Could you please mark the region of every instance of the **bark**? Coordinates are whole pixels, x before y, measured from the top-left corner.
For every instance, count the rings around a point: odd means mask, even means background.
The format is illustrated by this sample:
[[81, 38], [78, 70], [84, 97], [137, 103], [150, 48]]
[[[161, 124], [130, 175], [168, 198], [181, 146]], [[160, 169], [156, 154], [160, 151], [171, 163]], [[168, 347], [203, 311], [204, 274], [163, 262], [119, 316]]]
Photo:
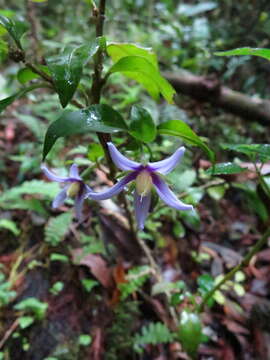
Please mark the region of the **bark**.
[[213, 79], [200, 76], [196, 76], [186, 71], [181, 71], [178, 73], [165, 73], [163, 74], [172, 85], [178, 93], [186, 95], [203, 102], [208, 102], [225, 110], [251, 121], [257, 121], [265, 125], [270, 124], [270, 101], [256, 98], [256, 99], [243, 94], [221, 85], [217, 79]]

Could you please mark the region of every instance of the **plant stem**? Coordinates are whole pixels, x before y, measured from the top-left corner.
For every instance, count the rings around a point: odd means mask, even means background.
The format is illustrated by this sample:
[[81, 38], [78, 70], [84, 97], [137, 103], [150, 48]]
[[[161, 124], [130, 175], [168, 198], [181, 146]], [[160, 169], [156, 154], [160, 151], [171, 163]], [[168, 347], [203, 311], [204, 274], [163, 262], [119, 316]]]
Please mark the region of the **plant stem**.
[[[148, 260], [151, 268], [156, 279], [158, 283], [162, 283], [163, 279], [162, 274], [158, 265], [153, 257], [150, 249], [145, 242], [145, 241], [138, 236], [137, 241], [142, 249]], [[177, 314], [173, 306], [171, 306], [169, 302], [170, 300], [170, 294], [168, 291], [164, 291], [166, 297], [165, 300], [165, 306], [173, 321], [173, 323], [175, 330], [178, 326], [178, 319]]]
[[227, 273], [221, 281], [208, 292], [206, 293], [197, 309], [198, 312], [202, 312], [209, 299], [213, 296], [215, 292], [221, 288], [221, 286], [233, 277], [237, 271], [241, 270], [243, 267], [247, 266], [252, 258], [263, 246], [267, 241], [270, 235], [270, 229], [268, 229], [258, 241], [251, 249], [240, 263], [235, 267], [228, 273]]
[[[103, 61], [103, 49], [99, 48], [94, 58], [94, 70], [92, 86], [90, 92], [90, 104], [99, 104], [100, 102], [101, 94], [103, 86], [106, 83], [102, 77]], [[93, 11], [93, 16], [96, 21], [96, 37], [100, 37], [103, 36], [103, 29], [105, 17], [106, 0], [100, 0], [98, 9], [95, 5]], [[111, 141], [111, 135], [97, 132], [100, 144], [101, 144], [104, 150], [106, 160], [109, 167], [111, 180], [114, 180], [116, 171], [108, 150], [107, 143]]]

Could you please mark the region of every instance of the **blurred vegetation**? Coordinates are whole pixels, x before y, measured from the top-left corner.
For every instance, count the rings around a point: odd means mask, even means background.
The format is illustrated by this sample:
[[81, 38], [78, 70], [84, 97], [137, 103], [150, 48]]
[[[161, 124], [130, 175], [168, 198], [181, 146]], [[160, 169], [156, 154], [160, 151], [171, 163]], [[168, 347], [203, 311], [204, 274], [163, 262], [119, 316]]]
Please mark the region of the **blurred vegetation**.
[[[170, 183], [186, 202], [196, 206], [196, 212], [181, 213], [158, 204], [150, 215], [145, 232], [140, 235], [156, 255], [167, 282], [154, 284], [151, 271], [141, 260], [141, 254], [131, 240], [120, 210], [108, 204], [107, 212], [92, 204], [86, 206], [89, 216], [83, 224], [78, 225], [72, 221], [72, 213], [51, 209], [51, 202], [59, 190], [58, 184], [45, 181], [40, 170], [44, 135], [49, 124], [63, 113], [57, 97], [51, 90], [42, 88], [18, 99], [1, 114], [0, 141], [0, 359], [62, 360], [85, 359], [105, 349], [105, 359], [137, 359], [156, 358], [162, 353], [168, 360], [173, 352], [170, 347], [177, 339], [182, 341], [183, 349], [194, 357], [200, 344], [207, 342], [215, 346], [221, 346], [216, 337], [223, 337], [227, 342], [223, 324], [214, 325], [217, 307], [229, 303], [241, 316], [245, 309], [240, 299], [250, 287], [244, 273], [240, 272], [208, 302], [212, 319], [205, 327], [199, 318], [192, 318], [186, 308], [191, 308], [197, 300], [216, 284], [258, 235], [269, 223], [269, 178], [257, 171], [257, 176], [242, 178], [228, 172], [213, 179], [200, 162], [206, 156], [200, 149], [191, 147], [182, 163], [168, 178]], [[232, 88], [254, 97], [269, 99], [270, 63], [263, 59], [249, 56], [233, 57], [216, 57], [212, 53], [244, 46], [270, 48], [270, 2], [262, 0], [177, 1], [173, 0], [108, 0], [104, 33], [108, 41], [133, 42], [144, 47], [151, 47], [157, 55], [161, 70], [175, 72], [185, 69], [195, 74], [213, 77]], [[190, 125], [216, 153], [218, 161], [251, 164], [259, 160], [262, 167], [269, 161], [269, 149], [247, 149], [232, 148], [238, 144], [269, 143], [269, 133], [263, 125], [226, 113], [219, 109], [178, 94], [177, 105], [168, 105], [164, 101], [154, 102], [137, 83], [114, 73], [104, 90], [102, 102], [121, 112], [128, 124], [131, 105], [139, 104], [149, 111], [156, 125], [167, 120], [179, 119]], [[22, 43], [30, 60], [45, 62], [45, 57], [58, 54], [65, 46], [86, 44], [95, 38], [95, 25], [91, 10], [92, 0], [71, 1], [67, 0], [36, 2], [17, 0], [0, 0], [0, 14], [13, 19], [25, 19], [33, 30], [22, 36]], [[89, 133], [58, 140], [46, 159], [49, 165], [64, 175], [68, 166], [74, 161], [82, 168], [90, 168], [90, 178], [93, 182], [96, 175], [95, 168], [104, 172], [104, 154], [95, 134]], [[18, 75], [21, 65], [14, 60], [14, 46], [1, 26], [0, 31], [0, 75], [1, 99], [13, 95], [26, 85]], [[182, 144], [180, 138], [159, 136], [151, 146], [141, 146], [136, 139], [129, 137], [124, 144], [126, 151], [133, 151], [134, 158], [161, 159]], [[159, 311], [166, 294], [169, 304], [182, 312], [181, 327], [172, 332], [165, 320], [161, 323]], [[77, 92], [79, 100], [84, 102], [87, 85], [92, 81], [93, 63], [83, 68], [83, 77]], [[75, 253], [78, 249], [92, 260], [87, 264], [75, 260]], [[203, 251], [199, 244], [208, 242], [218, 243], [222, 248]], [[108, 272], [113, 279], [114, 287], [104, 285], [104, 273]], [[115, 143], [121, 146], [126, 138], [122, 134], [113, 136]], [[235, 257], [224, 256], [224, 248], [229, 248]], [[233, 350], [236, 355], [240, 340], [234, 338], [232, 343], [238, 342]], [[99, 258], [99, 270], [92, 264]], [[99, 174], [98, 187], [105, 179]], [[184, 358], [182, 349], [178, 349], [180, 359]], [[105, 69], [109, 68], [110, 60], [106, 58]], [[187, 318], [187, 328], [183, 324], [183, 315]], [[74, 105], [68, 104], [68, 109], [75, 110]], [[69, 199], [65, 211], [73, 203]], [[245, 341], [240, 354], [245, 352]], [[270, 294], [266, 289], [263, 298]], [[255, 346], [247, 351], [255, 352]]]

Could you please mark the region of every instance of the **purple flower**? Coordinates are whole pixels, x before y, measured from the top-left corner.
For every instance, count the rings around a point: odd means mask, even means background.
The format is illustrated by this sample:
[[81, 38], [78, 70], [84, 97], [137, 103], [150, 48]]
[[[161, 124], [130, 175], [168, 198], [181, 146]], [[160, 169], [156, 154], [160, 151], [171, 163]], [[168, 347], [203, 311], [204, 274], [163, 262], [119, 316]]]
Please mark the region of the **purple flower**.
[[81, 177], [79, 175], [78, 170], [78, 166], [74, 163], [70, 168], [69, 177], [64, 177], [58, 176], [53, 173], [44, 165], [40, 166], [42, 170], [49, 180], [67, 184], [63, 188], [57, 195], [54, 199], [52, 205], [53, 208], [57, 208], [63, 204], [67, 197], [74, 198], [75, 204], [75, 210], [76, 216], [79, 221], [82, 221], [82, 210], [83, 202], [87, 197], [88, 193], [92, 191], [89, 186], [85, 184]]
[[146, 164], [146, 165], [138, 163], [127, 158], [121, 154], [113, 144], [111, 142], [107, 143], [112, 160], [118, 168], [124, 171], [130, 171], [130, 173], [124, 177], [117, 183], [109, 189], [99, 193], [93, 192], [88, 193], [89, 197], [95, 200], [104, 200], [120, 193], [129, 182], [135, 180], [136, 186], [134, 194], [135, 214], [138, 226], [140, 229], [144, 229], [144, 225], [151, 203], [151, 190], [153, 186], [161, 199], [169, 206], [178, 210], [192, 210], [194, 206], [185, 204], [179, 200], [173, 192], [172, 192], [159, 174], [165, 175], [172, 171], [180, 160], [185, 152], [185, 148], [183, 147], [178, 148], [173, 155], [166, 159], [161, 161]]

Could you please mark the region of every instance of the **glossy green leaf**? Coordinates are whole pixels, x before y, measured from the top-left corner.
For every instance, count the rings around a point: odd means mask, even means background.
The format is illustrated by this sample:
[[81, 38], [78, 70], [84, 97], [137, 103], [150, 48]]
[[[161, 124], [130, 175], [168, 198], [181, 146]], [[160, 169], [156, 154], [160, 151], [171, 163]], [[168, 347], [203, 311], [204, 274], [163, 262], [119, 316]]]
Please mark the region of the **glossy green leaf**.
[[139, 106], [133, 106], [131, 110], [131, 122], [129, 128], [129, 133], [135, 138], [145, 143], [153, 141], [155, 138], [157, 133], [155, 124], [150, 114], [143, 108]]
[[156, 67], [150, 62], [146, 58], [139, 56], [127, 56], [122, 58], [114, 64], [108, 72], [111, 73], [119, 72], [128, 77], [138, 82], [144, 86], [144, 87], [155, 100], [159, 100], [159, 94], [162, 94], [165, 99], [170, 103], [173, 103], [173, 98], [175, 91], [168, 81], [160, 75], [160, 73]]
[[11, 19], [2, 15], [0, 15], [0, 25], [1, 25], [7, 30], [11, 37], [12, 37], [19, 48], [22, 49], [21, 42], [20, 44], [20, 40], [22, 36], [28, 29], [28, 24], [22, 21]]
[[214, 55], [221, 56], [233, 56], [250, 55], [262, 57], [268, 60], [270, 60], [270, 49], [260, 48], [256, 48], [242, 47], [244, 48], [239, 48], [227, 51], [215, 52]]
[[186, 123], [180, 120], [170, 120], [168, 121], [163, 123], [158, 126], [158, 133], [167, 135], [176, 136], [181, 138], [192, 145], [200, 147], [207, 155], [211, 161], [212, 162], [216, 161], [215, 160], [215, 155], [213, 151], [204, 143]]
[[16, 100], [24, 96], [26, 93], [38, 88], [47, 87], [47, 84], [43, 83], [38, 83], [40, 84], [35, 84], [31, 86], [25, 88], [21, 90], [15, 94], [4, 99], [0, 100], [0, 113], [3, 111]]
[[83, 67], [91, 57], [95, 54], [98, 49], [99, 45], [99, 40], [95, 40], [94, 42], [88, 45], [84, 45], [76, 48], [66, 48], [63, 53], [49, 58], [46, 61], [50, 72], [52, 76], [56, 91], [57, 91], [62, 106], [66, 107], [69, 102], [72, 98], [78, 86], [82, 76], [83, 71]]
[[238, 165], [234, 163], [230, 162], [225, 162], [227, 163], [223, 163], [215, 164], [215, 166], [210, 168], [206, 170], [206, 174], [211, 175], [224, 175], [235, 174], [243, 172], [247, 170], [246, 168], [241, 167]]
[[20, 91], [19, 93], [15, 94], [4, 99], [0, 100], [0, 114], [3, 111], [19, 97]]
[[222, 144], [221, 147], [226, 150], [229, 150], [237, 152], [242, 153], [248, 156], [249, 158], [257, 160], [258, 159], [263, 162], [270, 160], [270, 144], [236, 144], [238, 145], [230, 144]]
[[183, 310], [181, 314], [178, 335], [184, 350], [190, 355], [194, 356], [197, 352], [198, 347], [203, 341], [202, 324], [199, 315], [194, 312], [193, 313], [188, 310]]
[[107, 50], [108, 54], [112, 59], [114, 63], [115, 63], [121, 59], [121, 58], [129, 56], [138, 56], [143, 57], [151, 63], [154, 67], [158, 69], [158, 66], [156, 54], [153, 52], [151, 48], [144, 48], [134, 44], [126, 43], [111, 43], [107, 46]]
[[121, 130], [128, 131], [127, 127], [122, 117], [119, 113], [109, 106], [104, 104], [98, 104], [96, 105], [92, 105], [87, 108], [81, 110], [70, 112], [64, 112], [61, 117], [52, 123], [48, 129], [45, 138], [43, 152], [43, 159], [44, 159], [58, 138], [78, 134], [90, 132], [99, 132], [110, 133]]

